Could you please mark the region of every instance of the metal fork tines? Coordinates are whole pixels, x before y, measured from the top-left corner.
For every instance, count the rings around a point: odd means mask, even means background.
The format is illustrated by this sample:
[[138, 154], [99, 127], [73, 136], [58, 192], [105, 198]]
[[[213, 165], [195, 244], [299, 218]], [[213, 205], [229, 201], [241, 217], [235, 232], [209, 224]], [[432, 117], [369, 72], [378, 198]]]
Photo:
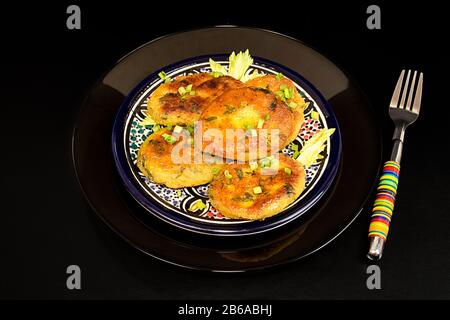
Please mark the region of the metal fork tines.
[[411, 80], [411, 70], [407, 71], [406, 78], [404, 80], [405, 72], [403, 69], [398, 80], [390, 103], [389, 114], [395, 125], [395, 129], [393, 137], [394, 143], [394, 147], [391, 155], [391, 159], [400, 163], [402, 150], [402, 146], [404, 139], [405, 129], [411, 124], [417, 120], [419, 114], [421, 103], [423, 80], [423, 73], [419, 74], [418, 81], [417, 78], [418, 72], [414, 71]]

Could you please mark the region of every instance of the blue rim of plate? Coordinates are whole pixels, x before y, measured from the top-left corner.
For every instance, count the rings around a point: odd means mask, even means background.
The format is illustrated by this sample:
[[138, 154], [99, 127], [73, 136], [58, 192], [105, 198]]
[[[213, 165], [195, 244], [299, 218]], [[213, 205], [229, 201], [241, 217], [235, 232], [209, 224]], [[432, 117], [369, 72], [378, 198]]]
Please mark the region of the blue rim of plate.
[[298, 202], [276, 215], [261, 221], [252, 221], [247, 223], [230, 225], [224, 224], [212, 224], [196, 221], [160, 205], [148, 195], [136, 179], [132, 171], [129, 156], [124, 152], [125, 146], [123, 137], [126, 131], [125, 120], [129, 115], [132, 104], [152, 82], [159, 78], [158, 73], [164, 71], [168, 74], [173, 71], [189, 65], [208, 61], [209, 57], [217, 61], [224, 61], [228, 59], [228, 54], [210, 54], [191, 58], [176, 62], [152, 73], [139, 83], [125, 98], [118, 110], [113, 124], [112, 137], [112, 151], [117, 171], [126, 189], [137, 202], [141, 206], [152, 215], [176, 227], [189, 231], [202, 234], [220, 236], [239, 236], [252, 235], [273, 230], [299, 218], [314, 206], [328, 190], [337, 174], [341, 157], [342, 149], [341, 136], [337, 119], [329, 103], [315, 87], [298, 73], [282, 65], [267, 59], [253, 56], [254, 64], [264, 66], [281, 73], [292, 80], [305, 92], [311, 97], [326, 119], [327, 127], [336, 129], [334, 133], [329, 139], [331, 146], [326, 166], [310, 191]]

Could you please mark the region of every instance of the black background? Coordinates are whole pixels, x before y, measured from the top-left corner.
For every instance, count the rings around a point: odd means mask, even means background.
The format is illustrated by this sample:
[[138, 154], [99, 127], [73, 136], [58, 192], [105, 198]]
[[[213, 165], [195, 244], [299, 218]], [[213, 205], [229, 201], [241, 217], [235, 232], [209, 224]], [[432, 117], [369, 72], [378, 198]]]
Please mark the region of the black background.
[[[85, 1], [63, 2], [56, 4], [44, 3], [1, 5], [1, 118], [0, 135], [2, 151], [0, 180], [2, 197], [0, 227], [0, 299], [57, 299], [125, 298], [148, 299], [444, 299], [450, 299], [449, 225], [450, 221], [448, 151], [448, 82], [445, 73], [447, 69], [447, 38], [442, 4], [407, 2], [396, 7], [380, 2], [382, 30], [366, 29], [366, 7], [373, 3], [347, 4], [316, 1], [312, 4], [284, 1], [268, 4], [252, 4], [239, 1], [218, 4], [194, 2], [108, 2], [93, 4]], [[71, 133], [76, 116], [85, 95], [96, 79], [127, 52], [152, 39], [175, 31], [224, 24], [232, 24], [270, 29], [300, 39], [329, 57], [351, 75], [367, 95], [377, 112], [384, 135], [386, 156], [393, 127], [387, 116], [387, 105], [400, 69], [411, 67], [423, 71], [425, 88], [420, 119], [408, 130], [397, 206], [384, 258], [379, 264], [382, 272], [382, 290], [366, 289], [366, 268], [370, 263], [365, 259], [368, 220], [363, 214], [337, 239], [327, 247], [302, 261], [264, 272], [230, 275], [193, 272], [163, 264], [143, 255], [123, 242], [98, 220], [84, 200], [76, 182], [71, 160]], [[66, 266], [76, 264], [82, 268], [82, 291], [66, 290]], [[81, 6], [82, 30], [66, 30], [66, 8], [73, 2]]]

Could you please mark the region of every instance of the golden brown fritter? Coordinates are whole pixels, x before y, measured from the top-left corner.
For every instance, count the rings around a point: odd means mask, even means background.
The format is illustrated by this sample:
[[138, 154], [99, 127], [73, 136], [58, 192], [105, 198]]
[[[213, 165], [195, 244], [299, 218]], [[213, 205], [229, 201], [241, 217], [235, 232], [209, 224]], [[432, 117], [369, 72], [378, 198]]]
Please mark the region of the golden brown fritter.
[[208, 99], [208, 102], [210, 102], [228, 90], [241, 88], [245, 86], [245, 84], [238, 80], [232, 77], [228, 76], [221, 76], [204, 82], [196, 88], [196, 92], [198, 96]]
[[[292, 81], [284, 76], [266, 75], [265, 76], [259, 77], [246, 82], [246, 85], [255, 87], [264, 88], [271, 91], [275, 93], [277, 97], [291, 107], [294, 113], [295, 123], [293, 130], [288, 140], [288, 143], [296, 138], [299, 132], [304, 121], [304, 113], [305, 101], [299, 93]], [[288, 98], [287, 99], [284, 91], [287, 89]]]
[[149, 114], [158, 124], [169, 125], [176, 125], [191, 124], [199, 118], [205, 103], [205, 97], [200, 97], [199, 95], [188, 92], [182, 95], [179, 91], [180, 87], [186, 88], [192, 84], [191, 92], [195, 92], [196, 88], [203, 83], [214, 78], [212, 75], [205, 73], [177, 77], [169, 83], [160, 85], [152, 94], [147, 101], [147, 109]]
[[[149, 136], [139, 149], [137, 161], [137, 166], [144, 175], [153, 181], [157, 183], [163, 184], [170, 188], [177, 188], [195, 186], [210, 182], [213, 176], [212, 172], [223, 165], [217, 164], [202, 163], [198, 164], [194, 163], [194, 146], [182, 135], [176, 136], [173, 132], [167, 129], [162, 129]], [[176, 142], [170, 143], [164, 138], [167, 134], [175, 138]], [[172, 153], [181, 157], [172, 157]], [[186, 158], [181, 158], [186, 154]]]
[[[266, 89], [243, 87], [226, 91], [211, 102], [201, 115], [204, 152], [231, 159], [248, 160], [254, 158], [266, 157], [268, 153], [258, 153], [264, 149], [257, 147], [264, 145], [269, 154], [277, 152], [289, 142], [288, 140], [292, 133], [295, 120], [291, 109], [271, 92]], [[271, 129], [278, 131], [278, 146], [272, 133]], [[224, 138], [221, 142], [213, 138], [219, 135]], [[237, 151], [237, 144], [243, 145], [243, 150]], [[227, 134], [227, 129], [236, 129], [231, 131], [234, 135]], [[218, 142], [212, 148], [212, 141]], [[210, 128], [218, 130], [217, 134]], [[208, 137], [208, 133], [213, 135]], [[240, 157], [245, 155], [245, 159]], [[256, 145], [249, 144], [256, 143]]]
[[[209, 187], [209, 192], [210, 200], [214, 207], [225, 216], [230, 218], [237, 219], [262, 220], [281, 212], [299, 196], [305, 187], [305, 171], [303, 166], [295, 160], [283, 154], [279, 154], [278, 166], [276, 161], [272, 161], [272, 166], [263, 168], [260, 160], [260, 162], [257, 168], [252, 168], [248, 163], [244, 164], [233, 163], [224, 165], [217, 175], [215, 175]], [[267, 164], [267, 159], [263, 159], [261, 162]]]
[[[214, 78], [212, 75], [204, 73], [194, 74], [195, 75], [177, 77], [170, 83], [160, 85], [150, 97], [147, 103], [147, 108], [150, 115], [158, 124], [169, 125], [179, 125], [192, 124], [199, 119], [201, 113], [206, 106], [215, 98], [227, 90], [245, 86], [242, 82], [231, 77], [225, 76]], [[187, 89], [191, 89], [187, 92], [183, 93], [183, 89], [179, 92], [180, 87]]]

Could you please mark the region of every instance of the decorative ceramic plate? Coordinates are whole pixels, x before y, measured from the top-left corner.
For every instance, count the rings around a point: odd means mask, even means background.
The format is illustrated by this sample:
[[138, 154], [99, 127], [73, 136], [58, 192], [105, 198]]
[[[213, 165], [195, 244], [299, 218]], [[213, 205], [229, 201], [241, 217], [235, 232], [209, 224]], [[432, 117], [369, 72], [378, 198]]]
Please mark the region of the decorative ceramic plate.
[[[254, 62], [250, 69], [255, 69], [264, 74], [274, 74], [281, 73], [293, 81], [297, 89], [308, 105], [304, 111], [305, 121], [296, 139], [281, 151], [294, 158], [306, 141], [321, 129], [336, 128], [335, 133], [327, 140], [325, 148], [316, 164], [306, 167], [306, 179], [305, 190], [293, 203], [282, 212], [263, 221], [236, 220], [225, 217], [210, 204], [207, 194], [209, 184], [193, 187], [172, 189], [152, 181], [143, 175], [136, 165], [138, 151], [141, 145], [153, 132], [153, 125], [143, 126], [139, 124], [146, 116], [147, 100], [163, 81], [158, 75], [159, 71], [148, 76], [125, 100], [119, 110], [113, 129], [113, 151], [118, 171], [126, 187], [134, 198], [151, 213], [171, 224], [192, 231], [209, 234], [236, 235], [252, 234], [269, 230], [280, 226], [303, 214], [317, 202], [330, 185], [336, 173], [339, 163], [341, 143], [338, 125], [332, 110], [316, 89], [298, 74], [271, 61], [254, 57]], [[194, 58], [171, 65], [163, 70], [170, 78], [197, 73], [211, 72], [208, 60], [211, 58], [225, 66], [229, 63], [224, 55]], [[206, 202], [206, 208], [192, 212], [192, 204], [199, 200]]]

